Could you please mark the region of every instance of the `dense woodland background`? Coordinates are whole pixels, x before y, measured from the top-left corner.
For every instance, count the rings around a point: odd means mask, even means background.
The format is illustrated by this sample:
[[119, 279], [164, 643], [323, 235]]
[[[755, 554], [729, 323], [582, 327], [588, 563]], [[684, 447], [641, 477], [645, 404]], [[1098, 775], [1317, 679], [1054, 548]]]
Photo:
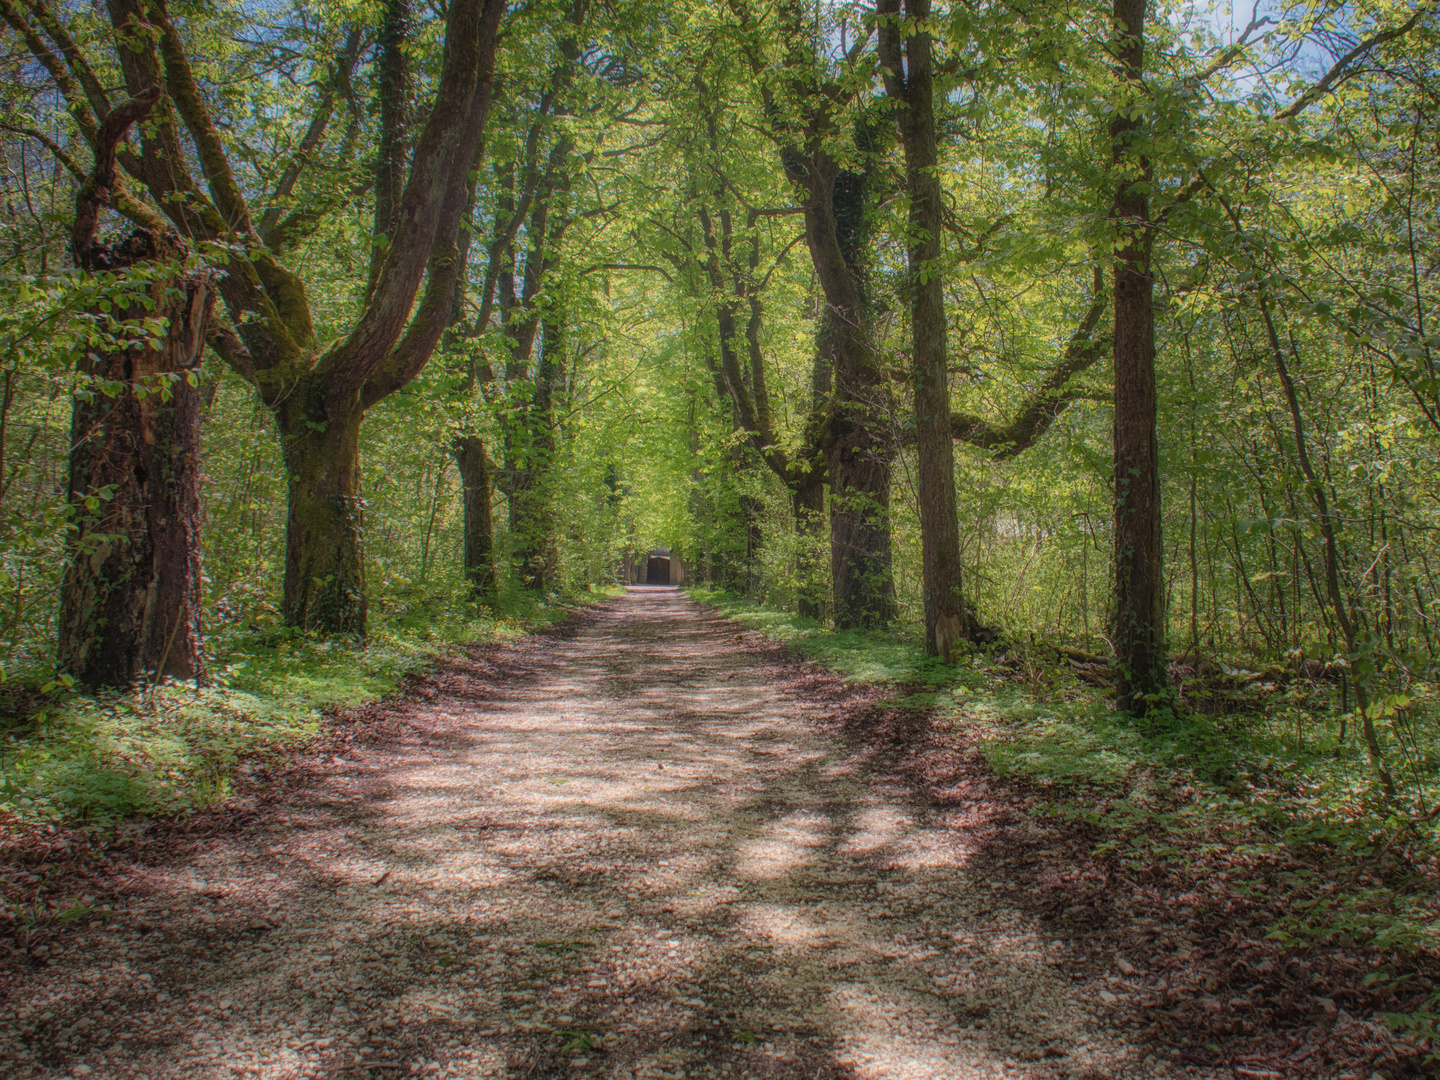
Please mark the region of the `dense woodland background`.
[[[1113, 687], [1141, 733], [1217, 732], [1233, 757], [1316, 770], [1302, 797], [1425, 867], [1437, 799], [1435, 679], [1440, 633], [1440, 242], [1440, 17], [1430, 0], [1261, 4], [1252, 11], [1168, 3], [881, 3], [418, 0], [325, 3], [2, 0], [4, 81], [0, 85], [0, 645], [19, 748], [46, 702], [71, 685], [153, 684], [165, 673], [219, 683], [276, 643], [502, 620], [619, 579], [626, 559], [664, 545], [683, 555], [692, 583], [797, 616], [794, 632], [878, 632], [967, 664], [1004, 659], [1042, 699]], [[194, 530], [151, 579], [126, 578], [137, 649], [127, 670], [102, 678], [93, 643], [120, 624], [100, 609], [122, 588], [106, 560], [136, 548], [150, 481], [96, 442], [129, 403], [174, 445], [164, 483], [195, 485]], [[181, 301], [213, 310], [188, 355], [175, 340]], [[194, 573], [194, 593], [161, 612], [155, 583]], [[1407, 948], [1430, 948], [1423, 897], [1404, 920]], [[138, 355], [172, 358], [137, 375]]]

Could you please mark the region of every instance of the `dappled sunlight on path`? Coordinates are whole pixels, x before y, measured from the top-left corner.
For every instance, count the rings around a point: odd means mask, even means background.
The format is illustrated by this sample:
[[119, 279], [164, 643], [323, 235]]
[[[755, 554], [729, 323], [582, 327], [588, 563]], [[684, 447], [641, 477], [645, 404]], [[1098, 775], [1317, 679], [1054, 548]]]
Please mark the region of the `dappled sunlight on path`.
[[[1077, 984], [1056, 964], [1063, 951], [977, 879], [973, 837], [826, 729], [845, 693], [814, 694], [781, 657], [737, 642], [736, 628], [670, 589], [638, 590], [585, 616], [573, 636], [540, 638], [442, 673], [432, 694], [386, 707], [405, 735], [356, 752], [302, 794], [287, 815], [212, 841], [188, 863], [150, 867], [112, 929], [94, 933], [36, 977], [35, 993], [56, 995], [52, 1019], [53, 1074], [134, 1077], [453, 1076], [1052, 1078], [1173, 1075], [1102, 1024], [1097, 988]], [[77, 1037], [81, 1018], [97, 1011], [106, 1038]]]

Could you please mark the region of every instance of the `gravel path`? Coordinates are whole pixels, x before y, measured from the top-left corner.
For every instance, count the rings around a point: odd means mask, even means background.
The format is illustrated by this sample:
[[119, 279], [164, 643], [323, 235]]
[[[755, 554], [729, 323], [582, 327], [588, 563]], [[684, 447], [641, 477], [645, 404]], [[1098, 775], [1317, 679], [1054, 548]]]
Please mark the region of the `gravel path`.
[[1047, 940], [974, 869], [974, 840], [954, 817], [940, 817], [866, 751], [827, 733], [841, 692], [813, 693], [815, 681], [674, 590], [635, 590], [587, 615], [571, 637], [539, 638], [461, 665], [423, 695], [384, 707], [397, 738], [358, 747], [275, 810], [199, 844], [186, 858], [140, 866], [125, 901], [106, 927], [68, 935], [8, 998], [16, 1014], [0, 1017], [0, 1073], [7, 1076], [176, 1077], [764, 1077], [829, 1078], [1095, 1077], [1200, 1075], [1157, 1062], [1105, 1023], [1104, 987], [1072, 972], [1072, 943]]

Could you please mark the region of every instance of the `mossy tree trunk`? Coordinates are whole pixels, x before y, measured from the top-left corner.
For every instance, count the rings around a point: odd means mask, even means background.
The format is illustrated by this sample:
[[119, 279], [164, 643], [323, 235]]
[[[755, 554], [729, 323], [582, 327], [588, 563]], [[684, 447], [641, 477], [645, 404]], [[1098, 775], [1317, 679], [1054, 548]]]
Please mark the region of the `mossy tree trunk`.
[[872, 440], [874, 429], [868, 409], [851, 398], [836, 413], [834, 437], [829, 450], [831, 561], [834, 620], [837, 629], [879, 628], [893, 620], [896, 612], [889, 513], [889, 500], [892, 477], [890, 456], [877, 450]]
[[[1112, 157], [1118, 173], [1112, 213], [1117, 227], [1114, 286], [1114, 444], [1115, 608], [1112, 633], [1116, 654], [1119, 706], [1141, 715], [1170, 693], [1166, 656], [1162, 524], [1157, 427], [1152, 251], [1154, 234], [1147, 195], [1154, 169], [1144, 149], [1148, 136], [1140, 110], [1121, 108], [1111, 120]], [[1136, 95], [1143, 94], [1144, 26], [1148, 0], [1115, 0], [1113, 14], [1122, 36], [1116, 47], [1116, 74]]]
[[358, 396], [336, 400], [326, 397], [322, 384], [304, 382], [277, 412], [288, 485], [285, 576], [283, 586], [282, 614], [287, 625], [327, 635], [364, 634], [368, 611], [364, 550], [363, 501], [360, 484], [359, 435], [364, 412]]
[[[136, 146], [118, 156], [134, 188], [116, 179], [110, 205], [154, 234], [170, 225], [183, 237], [224, 246], [229, 255], [214, 284], [227, 313], [211, 327], [210, 344], [276, 415], [291, 497], [283, 605], [287, 622], [322, 632], [364, 633], [366, 610], [357, 431], [365, 410], [409, 383], [429, 361], [449, 320], [459, 269], [456, 239], [471, 199], [490, 104], [500, 24], [508, 0], [453, 0], [444, 13], [444, 46], [429, 102], [412, 101], [406, 56], [409, 0], [387, 0], [379, 60], [382, 155], [372, 239], [375, 253], [363, 308], [329, 348], [319, 342], [302, 273], [284, 261], [327, 217], [346, 208], [350, 197], [329, 179], [355, 168], [355, 139], [341, 138], [327, 147], [327, 132], [362, 50], [353, 31], [329, 75], [315, 85], [315, 115], [290, 160], [277, 163], [277, 185], [259, 191], [232, 167], [230, 140], [215, 122], [208, 88], [189, 61], [187, 40], [172, 18], [167, 0], [109, 0], [114, 64], [131, 95], [164, 84]], [[45, 51], [42, 36], [26, 34], [26, 44], [51, 73], [56, 91], [85, 132], [110, 113], [103, 79], [68, 79]], [[317, 197], [299, 197], [306, 174], [325, 169]], [[407, 116], [425, 115], [413, 137], [404, 129]]]
[[805, 214], [806, 238], [826, 304], [819, 348], [830, 360], [833, 382], [826, 453], [830, 492], [832, 587], [835, 626], [841, 629], [875, 628], [891, 622], [896, 614], [889, 507], [895, 445], [890, 420], [891, 400], [871, 334], [868, 305], [861, 285], [861, 267], [868, 236], [867, 178], [863, 174], [840, 170], [828, 152], [817, 147], [796, 171], [806, 189]]
[[494, 558], [494, 536], [491, 491], [493, 479], [491, 466], [483, 439], [473, 434], [456, 437], [453, 446], [453, 453], [462, 479], [463, 493], [463, 536], [462, 571], [469, 585], [471, 601], [491, 605], [497, 596], [497, 582]]
[[[120, 306], [94, 315], [122, 342], [133, 334], [135, 343], [90, 352], [79, 367], [82, 383], [73, 407], [67, 495], [73, 514], [58, 629], [58, 663], [88, 688], [127, 687], [144, 677], [203, 678], [201, 642], [201, 551], [199, 537], [199, 392], [196, 380], [215, 296], [208, 274], [183, 272], [184, 245], [169, 230], [138, 229], [116, 245], [95, 242], [100, 210], [113, 191], [116, 149], [129, 126], [149, 113], [160, 96], [155, 86], [110, 113], [97, 136], [95, 169], [78, 196], [71, 250], [78, 266], [90, 272], [146, 268], [149, 280]], [[159, 338], [137, 332], [142, 323], [160, 317], [167, 327]]]

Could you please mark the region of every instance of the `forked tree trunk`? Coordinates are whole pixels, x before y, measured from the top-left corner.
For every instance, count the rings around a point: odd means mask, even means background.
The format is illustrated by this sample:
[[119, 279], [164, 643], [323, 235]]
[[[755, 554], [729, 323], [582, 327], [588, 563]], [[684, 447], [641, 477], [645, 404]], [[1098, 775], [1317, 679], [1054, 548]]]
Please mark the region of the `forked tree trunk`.
[[455, 438], [453, 452], [463, 484], [463, 573], [469, 585], [471, 600], [481, 603], [493, 603], [498, 592], [494, 559], [493, 518], [491, 499], [492, 472], [484, 441], [478, 436], [468, 435]]
[[[780, 107], [778, 95], [767, 92], [763, 97], [767, 119], [781, 141], [779, 157], [786, 176], [803, 194], [805, 240], [825, 307], [817, 342], [816, 392], [823, 386], [824, 409], [807, 424], [807, 443], [824, 453], [830, 490], [831, 582], [834, 622], [838, 629], [878, 627], [893, 621], [896, 613], [889, 515], [892, 468], [897, 449], [890, 422], [892, 401], [872, 334], [870, 304], [865, 294], [864, 265], [874, 218], [870, 183], [882, 172], [869, 125], [862, 118], [856, 125], [857, 166], [844, 170], [828, 149], [854, 92], [829, 82], [828, 59], [816, 64], [809, 8], [803, 4], [786, 2], [775, 9], [784, 42], [780, 76], [800, 116]], [[758, 82], [771, 81], [759, 50], [748, 56]], [[748, 30], [754, 25], [742, 4], [739, 12]]]
[[114, 272], [141, 264], [175, 264], [175, 272], [157, 271], [144, 289], [148, 300], [95, 315], [115, 328], [117, 338], [146, 320], [164, 317], [168, 326], [162, 338], [87, 354], [79, 372], [87, 378], [73, 406], [67, 497], [74, 517], [62, 586], [57, 645], [59, 664], [88, 688], [129, 686], [144, 676], [201, 679], [204, 674], [201, 646], [201, 552], [199, 538], [199, 390], [190, 381], [198, 371], [215, 296], [208, 275], [183, 273], [177, 268], [186, 253], [177, 236], [140, 229], [115, 246], [94, 242], [100, 211], [113, 188], [115, 150], [130, 125], [148, 113], [160, 96], [154, 87], [109, 114], [97, 139], [95, 170], [79, 194], [71, 247], [78, 267]]
[[288, 509], [282, 615], [287, 625], [327, 635], [365, 634], [367, 599], [364, 553], [363, 502], [360, 489], [359, 434], [364, 411], [357, 396], [345, 402], [328, 399], [319, 383], [307, 379], [277, 412], [288, 481]]
[[[1113, 213], [1117, 228], [1114, 293], [1114, 433], [1115, 609], [1113, 630], [1120, 707], [1138, 715], [1169, 694], [1166, 651], [1161, 503], [1157, 430], [1152, 253], [1154, 227], [1150, 220], [1147, 190], [1152, 173], [1151, 164], [1137, 144], [1144, 138], [1142, 122], [1123, 109], [1111, 121], [1112, 155], [1118, 174]], [[1147, 0], [1114, 0], [1114, 17], [1122, 37], [1117, 49], [1117, 75], [1141, 93]]]
[[[217, 282], [233, 325], [218, 328], [212, 339], [223, 359], [256, 388], [277, 419], [290, 494], [283, 607], [287, 623], [323, 633], [364, 634], [366, 609], [362, 522], [358, 469], [358, 432], [363, 411], [408, 384], [425, 367], [444, 331], [459, 273], [456, 240], [470, 204], [493, 86], [495, 55], [507, 0], [454, 0], [445, 8], [443, 42], [425, 119], [411, 140], [401, 122], [412, 113], [404, 28], [410, 0], [389, 0], [381, 44], [381, 148], [374, 241], [377, 254], [364, 307], [334, 343], [320, 347], [302, 277], [282, 262], [282, 248], [314, 230], [305, 213], [291, 213], [268, 228], [269, 210], [254, 214], [247, 200], [249, 185], [233, 166], [181, 34], [164, 4], [153, 0], [108, 0], [119, 71], [132, 93], [164, 79], [172, 108], [158, 109], [139, 140], [139, 173], [155, 206], [189, 236], [223, 243], [232, 253]], [[327, 103], [317, 112], [306, 140], [323, 139], [331, 108]]]

